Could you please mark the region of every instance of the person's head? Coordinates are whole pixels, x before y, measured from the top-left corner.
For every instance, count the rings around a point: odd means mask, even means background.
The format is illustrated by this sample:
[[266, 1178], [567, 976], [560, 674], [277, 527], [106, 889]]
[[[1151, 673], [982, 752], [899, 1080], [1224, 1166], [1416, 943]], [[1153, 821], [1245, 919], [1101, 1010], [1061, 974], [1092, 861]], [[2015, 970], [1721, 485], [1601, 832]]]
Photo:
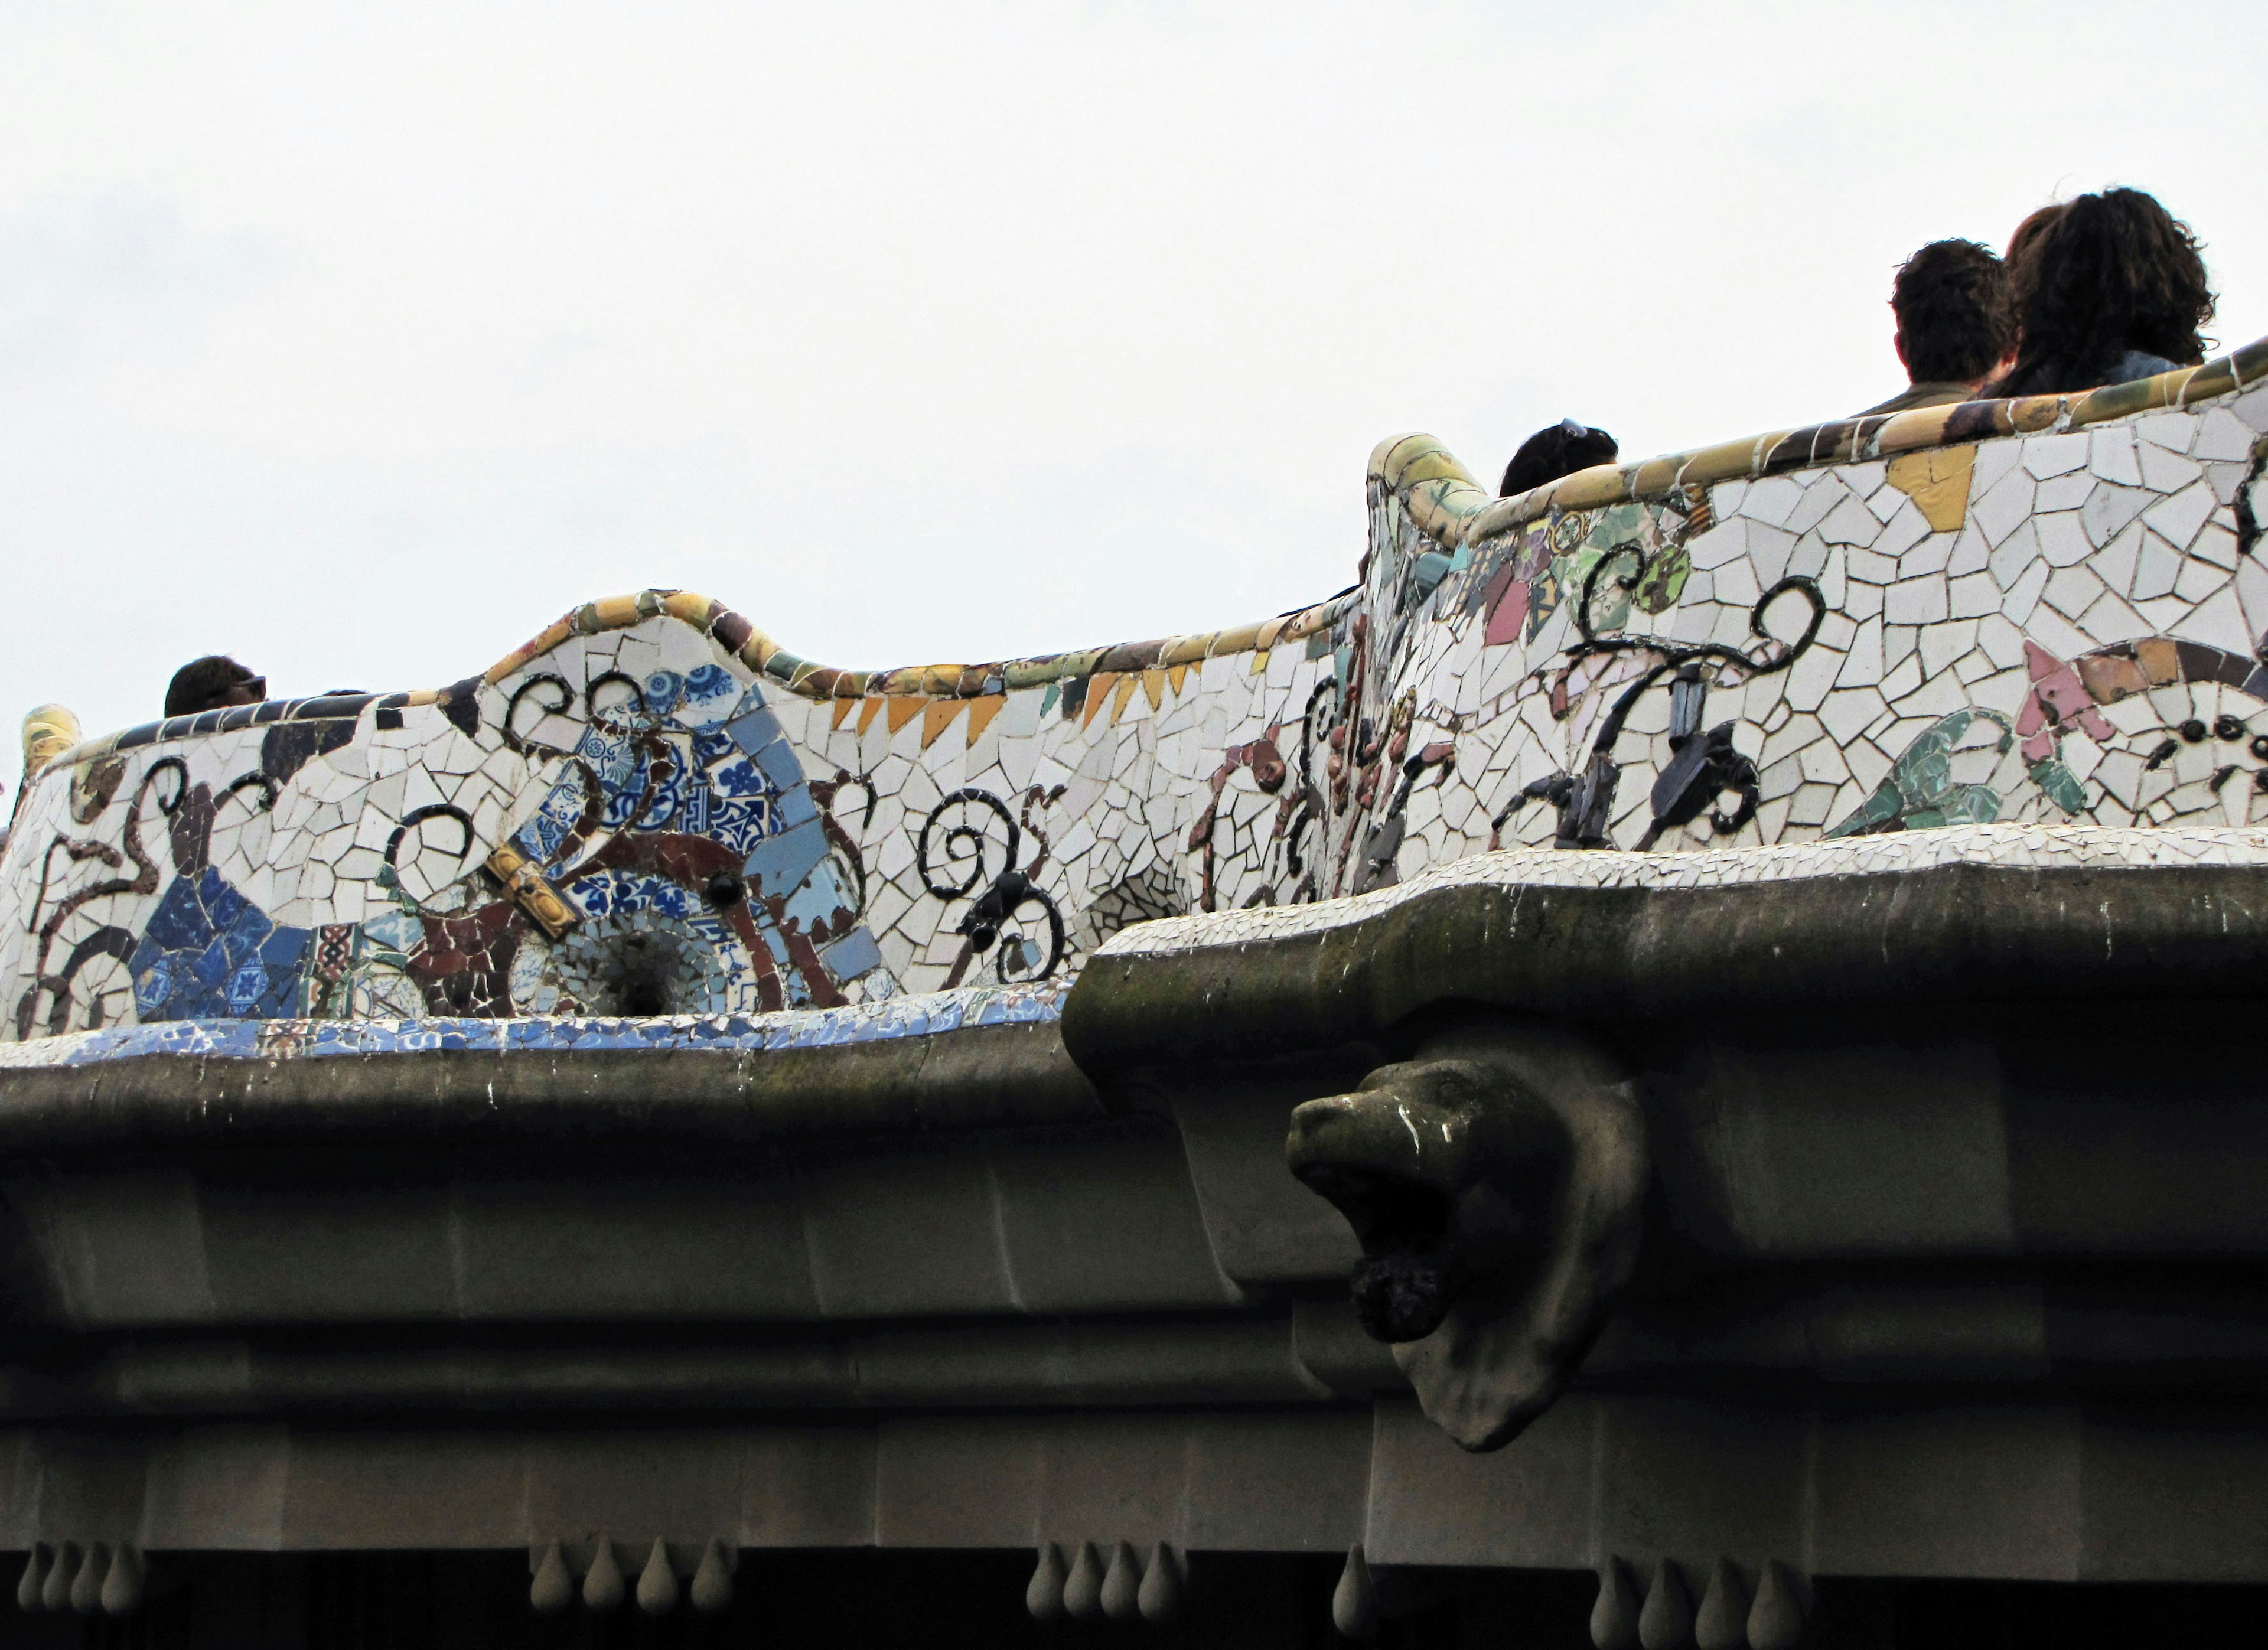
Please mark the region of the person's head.
[[1582, 425], [1571, 418], [1534, 433], [1521, 444], [1505, 472], [1499, 496], [1511, 497], [1593, 466], [1612, 462], [1618, 455], [1618, 445], [1608, 431]]
[[2004, 264], [2012, 267], [2024, 255], [2037, 235], [2063, 214], [2066, 203], [2051, 203], [2036, 209], [2025, 217], [2011, 233], [2003, 254]]
[[2011, 293], [2019, 328], [2018, 358], [2008, 385], [2021, 393], [2059, 393], [2092, 387], [2129, 351], [2139, 351], [2184, 365], [2202, 362], [2205, 348], [2201, 329], [2213, 318], [2215, 304], [2197, 239], [2152, 195], [2132, 188], [2117, 188], [2074, 197], [2026, 236], [2039, 214], [2021, 225], [2008, 261]]
[[175, 672], [166, 695], [165, 715], [168, 717], [194, 714], [214, 709], [261, 703], [266, 696], [266, 680], [225, 655], [211, 655], [198, 659]]
[[1932, 242], [1911, 254], [1895, 276], [1890, 303], [1896, 319], [1896, 348], [1912, 381], [1977, 384], [2000, 365], [2013, 344], [2014, 325], [2006, 272], [2000, 260], [1984, 247], [1963, 239]]

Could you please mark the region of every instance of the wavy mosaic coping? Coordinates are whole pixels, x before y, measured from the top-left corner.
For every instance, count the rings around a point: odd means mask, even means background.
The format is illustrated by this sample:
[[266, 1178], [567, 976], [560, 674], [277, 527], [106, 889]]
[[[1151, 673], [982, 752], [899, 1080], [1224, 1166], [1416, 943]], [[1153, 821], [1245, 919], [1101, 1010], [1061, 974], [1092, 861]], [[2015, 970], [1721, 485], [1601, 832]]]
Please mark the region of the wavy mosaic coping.
[[2091, 827], [2008, 822], [1934, 828], [1863, 837], [1661, 854], [1614, 851], [1570, 852], [1550, 848], [1519, 848], [1485, 853], [1432, 868], [1389, 888], [1322, 903], [1156, 919], [1122, 931], [1094, 953], [1094, 960], [1168, 954], [1314, 935], [1354, 925], [1432, 892], [1459, 888], [1678, 890], [1899, 874], [1962, 864], [2037, 870], [2145, 870], [2180, 866], [2268, 866], [2268, 828]]
[[[973, 665], [938, 664], [862, 673], [817, 665], [779, 646], [747, 619], [712, 599], [690, 591], [654, 589], [586, 603], [563, 616], [482, 673], [440, 689], [387, 693], [332, 694], [217, 710], [146, 724], [67, 746], [50, 721], [26, 728], [26, 767], [32, 778], [52, 766], [81, 764], [119, 751], [183, 738], [288, 722], [355, 718], [374, 703], [380, 727], [397, 726], [403, 709], [434, 705], [470, 720], [478, 688], [500, 682], [571, 639], [631, 628], [652, 617], [671, 616], [696, 629], [747, 667], [809, 699], [853, 701], [872, 696], [974, 700], [1079, 677], [1101, 678], [1183, 668], [1210, 658], [1253, 653], [1257, 671], [1276, 645], [1306, 639], [1328, 629], [1359, 597], [1351, 589], [1314, 607], [1229, 630], [1090, 648], [1044, 657]], [[59, 707], [41, 706], [33, 717], [48, 717]]]
[[[1822, 464], [1879, 459], [1992, 438], [2069, 430], [2161, 408], [2187, 406], [2268, 380], [2268, 337], [2202, 365], [2076, 394], [1991, 400], [1805, 426], [1622, 466], [1594, 467], [1511, 498], [1493, 498], [1436, 438], [1421, 433], [1388, 438], [1373, 451], [1368, 475], [1400, 497], [1421, 531], [1447, 549], [1488, 538], [1546, 513], [1661, 498], [1676, 488], [1762, 476]], [[275, 723], [354, 717], [375, 703], [382, 726], [409, 706], [471, 707], [477, 688], [505, 679], [571, 638], [628, 628], [664, 614], [695, 627], [746, 665], [808, 698], [855, 700], [873, 696], [972, 700], [1055, 681], [1186, 667], [1209, 658], [1252, 653], [1259, 668], [1275, 646], [1322, 633], [1360, 598], [1351, 589], [1320, 604], [1232, 629], [981, 664], [930, 664], [862, 672], [821, 665], [786, 650], [738, 612], [694, 591], [656, 589], [584, 603], [479, 674], [439, 689], [383, 694], [323, 695], [168, 718], [70, 745], [59, 725], [26, 726], [26, 767], [34, 776], [54, 763], [76, 764], [152, 743]]]
[[983, 1027], [1054, 1023], [1071, 983], [1068, 978], [1026, 986], [961, 989], [834, 1009], [784, 1011], [762, 1014], [626, 1019], [576, 1017], [366, 1020], [191, 1020], [81, 1032], [0, 1044], [0, 1072], [99, 1064], [152, 1056], [270, 1061], [353, 1057], [441, 1051], [507, 1055], [602, 1051], [694, 1051], [759, 1053], [893, 1041]]
[[2078, 394], [1987, 400], [1828, 422], [1623, 465], [1593, 467], [1519, 495], [1499, 499], [1484, 489], [1434, 437], [1418, 432], [1380, 442], [1370, 458], [1369, 477], [1398, 495], [1421, 530], [1447, 549], [1486, 539], [1551, 512], [1588, 511], [1625, 502], [1660, 500], [1678, 488], [1760, 477], [1817, 465], [1877, 460], [1986, 438], [2073, 430], [2159, 409], [2184, 408], [2268, 380], [2268, 337], [2200, 365]]

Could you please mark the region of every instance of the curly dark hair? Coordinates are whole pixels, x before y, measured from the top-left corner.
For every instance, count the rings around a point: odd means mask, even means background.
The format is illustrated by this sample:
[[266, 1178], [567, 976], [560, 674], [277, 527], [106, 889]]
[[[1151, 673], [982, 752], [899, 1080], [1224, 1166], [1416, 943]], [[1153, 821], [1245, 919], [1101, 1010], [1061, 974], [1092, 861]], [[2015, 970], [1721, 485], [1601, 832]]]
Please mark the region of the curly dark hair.
[[1982, 379], [1998, 365], [2013, 339], [2014, 328], [2007, 274], [1999, 257], [1975, 241], [1956, 239], [1933, 242], [1918, 249], [1899, 268], [1890, 297], [1904, 363], [1912, 380], [1970, 383]]
[[2180, 364], [2200, 363], [2207, 343], [2200, 331], [2215, 312], [2198, 241], [2186, 225], [2173, 217], [2152, 195], [2127, 188], [2074, 197], [2011, 253], [2009, 276], [2019, 328], [2018, 361], [1995, 388], [1999, 394], [2056, 394], [2083, 390], [2102, 383], [2123, 355], [2139, 350]]

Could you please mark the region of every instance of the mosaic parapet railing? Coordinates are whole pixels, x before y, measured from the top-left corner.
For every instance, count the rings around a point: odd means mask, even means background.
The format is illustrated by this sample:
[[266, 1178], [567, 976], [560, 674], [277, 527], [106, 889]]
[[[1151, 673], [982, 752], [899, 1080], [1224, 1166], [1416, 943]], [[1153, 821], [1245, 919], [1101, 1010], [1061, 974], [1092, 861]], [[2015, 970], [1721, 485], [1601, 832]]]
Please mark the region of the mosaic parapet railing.
[[2205, 366], [2077, 397], [1984, 402], [1836, 424], [1573, 476], [1521, 497], [1493, 501], [1428, 437], [1385, 443], [1371, 465], [1369, 547], [1357, 588], [1322, 605], [1236, 630], [1005, 663], [847, 672], [799, 659], [716, 601], [658, 591], [583, 607], [481, 674], [430, 693], [329, 695], [183, 718], [71, 746], [66, 718], [42, 727], [0, 870], [0, 1035], [26, 1037], [140, 1021], [755, 1013], [885, 1002], [911, 992], [1059, 978], [1132, 921], [1359, 894], [1469, 854], [1521, 843], [1684, 851], [2007, 819], [2108, 825], [2242, 824], [2268, 813], [2268, 577], [2255, 556], [2268, 374], [2268, 343]]

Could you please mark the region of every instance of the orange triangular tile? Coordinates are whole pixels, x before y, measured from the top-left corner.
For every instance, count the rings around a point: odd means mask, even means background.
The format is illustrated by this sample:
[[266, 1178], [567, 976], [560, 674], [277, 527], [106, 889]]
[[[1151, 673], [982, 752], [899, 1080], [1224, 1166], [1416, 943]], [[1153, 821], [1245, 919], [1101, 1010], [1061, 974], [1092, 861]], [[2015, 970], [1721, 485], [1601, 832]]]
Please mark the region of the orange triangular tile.
[[968, 742], [973, 746], [983, 734], [990, 721], [1005, 706], [1006, 700], [1005, 694], [981, 697], [969, 702], [969, 717], [967, 733]]
[[1090, 726], [1104, 700], [1119, 678], [1113, 673], [1100, 673], [1088, 679], [1082, 728]]
[[857, 731], [863, 736], [884, 701], [880, 696], [868, 696], [862, 699]]
[[932, 700], [924, 711], [921, 748], [927, 749], [968, 704], [968, 701], [955, 697]]
[[1186, 663], [1171, 667], [1167, 673], [1173, 691], [1177, 695], [1182, 691], [1189, 667]]
[[1129, 674], [1120, 678], [1113, 693], [1110, 722], [1114, 726], [1123, 714], [1138, 682], [1137, 677]]
[[832, 730], [838, 730], [842, 727], [856, 701], [846, 697], [838, 697], [833, 702], [831, 726]]
[[1165, 670], [1154, 667], [1143, 671], [1142, 686], [1153, 711], [1161, 708], [1166, 690], [1166, 674]]
[[887, 696], [886, 716], [889, 732], [894, 734], [930, 703], [926, 696], [910, 695], [893, 695]]

